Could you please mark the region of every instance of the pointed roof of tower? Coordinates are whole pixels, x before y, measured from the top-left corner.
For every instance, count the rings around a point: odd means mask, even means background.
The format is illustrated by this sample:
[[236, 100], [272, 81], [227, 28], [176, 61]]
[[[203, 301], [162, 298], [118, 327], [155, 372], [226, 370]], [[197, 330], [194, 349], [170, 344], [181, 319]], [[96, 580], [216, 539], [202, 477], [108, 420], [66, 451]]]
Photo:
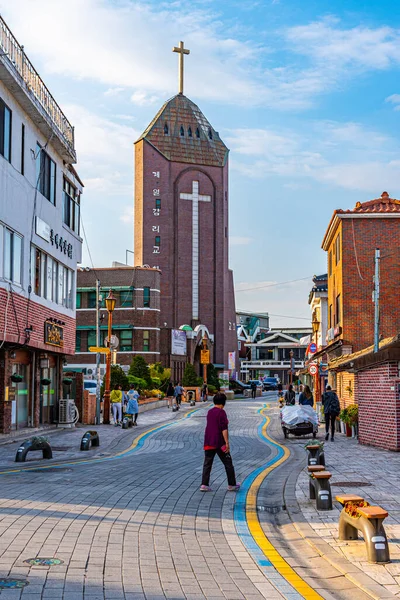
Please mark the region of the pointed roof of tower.
[[144, 139], [154, 146], [158, 151], [171, 161], [210, 166], [225, 166], [229, 151], [218, 135], [196, 104], [182, 94], [177, 94], [163, 105], [152, 121], [136, 143]]

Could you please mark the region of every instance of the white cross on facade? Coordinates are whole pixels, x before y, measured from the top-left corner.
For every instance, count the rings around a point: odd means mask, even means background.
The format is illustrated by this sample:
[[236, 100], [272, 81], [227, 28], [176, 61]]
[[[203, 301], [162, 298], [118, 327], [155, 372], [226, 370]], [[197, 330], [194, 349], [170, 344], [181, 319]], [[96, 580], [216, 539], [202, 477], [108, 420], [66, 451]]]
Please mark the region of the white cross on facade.
[[199, 181], [192, 181], [192, 194], [182, 193], [180, 194], [180, 198], [184, 200], [189, 200], [193, 202], [192, 213], [192, 320], [199, 320], [199, 201], [211, 202], [211, 196], [199, 194]]

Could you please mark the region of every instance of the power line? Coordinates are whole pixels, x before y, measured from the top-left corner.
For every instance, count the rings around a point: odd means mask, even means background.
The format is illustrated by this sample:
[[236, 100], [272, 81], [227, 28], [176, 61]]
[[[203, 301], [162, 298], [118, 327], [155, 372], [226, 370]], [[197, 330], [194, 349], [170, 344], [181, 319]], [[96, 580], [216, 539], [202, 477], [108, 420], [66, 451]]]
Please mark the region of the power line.
[[251, 288], [241, 289], [242, 290], [236, 289], [235, 288], [235, 293], [250, 291], [268, 288], [269, 287], [274, 287], [291, 283], [312, 279], [313, 275], [310, 275], [310, 276], [298, 279], [281, 282], [273, 283]]
[[306, 320], [309, 322], [311, 322], [311, 318], [309, 317], [292, 316], [286, 315], [282, 315], [270, 313], [268, 311], [268, 316], [280, 317], [285, 318], [297, 319]]

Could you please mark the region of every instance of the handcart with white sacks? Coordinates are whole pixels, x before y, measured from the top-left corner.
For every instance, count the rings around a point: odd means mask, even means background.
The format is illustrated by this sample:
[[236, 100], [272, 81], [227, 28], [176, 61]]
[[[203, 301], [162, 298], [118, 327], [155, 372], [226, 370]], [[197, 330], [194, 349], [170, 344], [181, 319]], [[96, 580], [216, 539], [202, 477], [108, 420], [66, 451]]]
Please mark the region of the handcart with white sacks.
[[316, 411], [310, 405], [290, 405], [282, 408], [280, 413], [281, 419], [281, 426], [286, 439], [290, 435], [299, 436], [311, 434], [315, 438], [318, 431], [318, 417]]

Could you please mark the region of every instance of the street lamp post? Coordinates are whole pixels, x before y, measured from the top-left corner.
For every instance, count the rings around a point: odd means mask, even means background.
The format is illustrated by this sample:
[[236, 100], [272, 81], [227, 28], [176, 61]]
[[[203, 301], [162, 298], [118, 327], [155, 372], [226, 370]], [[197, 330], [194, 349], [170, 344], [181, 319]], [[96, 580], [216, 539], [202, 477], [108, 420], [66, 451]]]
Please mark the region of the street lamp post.
[[[204, 363], [203, 364], [203, 380], [204, 384], [207, 384], [207, 370], [208, 364]], [[206, 351], [207, 349], [207, 339], [205, 335], [204, 336], [202, 342], [203, 346], [203, 350]]]
[[289, 357], [290, 355], [290, 373], [289, 371], [290, 379], [290, 384], [294, 383], [293, 382], [293, 377], [294, 363], [293, 358], [294, 354], [293, 350], [290, 350]]
[[[319, 366], [317, 366], [317, 372], [315, 375], [315, 384], [314, 405], [319, 401], [320, 391], [320, 383]], [[314, 312], [312, 323], [313, 333], [315, 336], [315, 343], [318, 350], [318, 334], [320, 323], [317, 318], [316, 314]]]
[[115, 308], [116, 298], [113, 296], [111, 288], [108, 295], [105, 300], [106, 308], [108, 312], [108, 345], [110, 352], [106, 356], [106, 364], [105, 387], [104, 397], [103, 416], [103, 424], [110, 424], [110, 389], [111, 367], [111, 348], [110, 350], [112, 331], [112, 314]]

